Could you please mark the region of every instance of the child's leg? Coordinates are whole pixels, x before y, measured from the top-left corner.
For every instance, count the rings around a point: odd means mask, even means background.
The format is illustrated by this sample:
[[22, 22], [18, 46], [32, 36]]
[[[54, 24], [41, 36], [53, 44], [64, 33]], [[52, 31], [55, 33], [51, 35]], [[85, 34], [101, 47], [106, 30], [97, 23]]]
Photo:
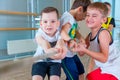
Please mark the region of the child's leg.
[[50, 79], [51, 80], [60, 80], [61, 72], [61, 63], [57, 63], [49, 62], [49, 70], [48, 75]]
[[37, 75], [33, 75], [35, 76], [32, 76], [32, 80], [43, 80], [42, 76]]
[[32, 80], [43, 80], [46, 75], [47, 71], [47, 64], [44, 62], [37, 62], [39, 63], [34, 63], [32, 67]]
[[84, 80], [85, 76], [84, 75], [85, 72], [84, 67], [82, 63], [77, 55], [75, 55], [74, 58], [75, 63], [76, 63], [79, 75], [79, 80]]
[[80, 75], [79, 76], [79, 80], [85, 80], [85, 78], [84, 73]]
[[58, 76], [50, 76], [50, 80], [60, 80], [60, 77]]

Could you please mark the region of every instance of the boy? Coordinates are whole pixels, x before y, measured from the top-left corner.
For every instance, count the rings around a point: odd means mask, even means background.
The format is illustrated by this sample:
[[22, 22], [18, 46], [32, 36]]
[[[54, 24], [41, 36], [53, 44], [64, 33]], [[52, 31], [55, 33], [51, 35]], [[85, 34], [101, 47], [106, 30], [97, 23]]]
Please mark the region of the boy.
[[112, 31], [115, 26], [115, 22], [114, 18], [110, 17], [109, 17], [111, 10], [111, 4], [107, 2], [105, 2], [103, 3], [107, 6], [108, 10], [108, 14], [107, 21], [106, 22], [102, 24], [102, 27], [109, 30], [112, 35]]
[[[88, 73], [87, 78], [89, 80], [120, 80], [120, 55], [119, 57], [120, 53], [119, 50], [117, 50], [114, 46], [112, 38], [108, 30], [105, 29], [101, 27], [101, 24], [105, 22], [106, 22], [108, 10], [107, 6], [103, 3], [99, 2], [95, 2], [95, 3], [90, 4], [87, 9], [86, 22], [87, 26], [91, 29], [91, 33], [88, 36], [86, 40], [88, 43], [89, 41], [89, 49], [85, 48], [84, 45], [80, 44], [78, 45], [76, 50], [74, 51], [78, 51], [86, 54], [90, 56], [91, 57], [90, 64], [88, 69]], [[97, 69], [93, 68], [95, 67], [94, 64], [95, 64]]]
[[53, 56], [52, 56], [49, 58], [37, 61], [33, 64], [32, 69], [32, 80], [42, 80], [44, 79], [46, 74], [48, 75], [49, 80], [58, 80], [60, 79], [61, 69], [61, 58], [62, 60], [65, 56], [67, 51], [67, 49], [64, 45], [64, 41], [60, 38], [60, 31], [59, 33], [58, 28], [60, 23], [58, 19], [59, 17], [58, 10], [56, 8], [52, 7], [46, 7], [46, 8], [42, 10], [41, 14], [40, 27], [37, 33], [36, 32], [36, 37], [35, 37], [37, 44], [38, 42], [38, 47], [36, 52], [34, 56], [36, 56], [41, 55], [46, 53], [47, 54], [55, 52], [58, 52]]
[[[90, 0], [75, 0], [70, 11], [68, 12], [66, 11], [62, 16], [60, 20], [61, 27], [62, 27], [61, 31], [61, 35], [63, 39], [67, 42], [68, 46], [69, 49], [73, 49], [71, 48], [74, 47], [77, 43], [75, 42], [77, 41], [73, 39], [78, 38], [78, 41], [80, 41], [84, 43], [84, 39], [83, 38], [77, 30], [78, 25], [77, 22], [78, 21], [80, 21], [84, 19], [85, 17], [86, 10], [88, 5], [90, 4]], [[78, 56], [76, 54], [69, 50], [70, 51], [68, 51], [66, 56], [62, 61], [62, 63], [63, 69], [65, 73], [67, 78], [66, 80], [84, 80], [84, 69], [83, 65], [80, 60]]]

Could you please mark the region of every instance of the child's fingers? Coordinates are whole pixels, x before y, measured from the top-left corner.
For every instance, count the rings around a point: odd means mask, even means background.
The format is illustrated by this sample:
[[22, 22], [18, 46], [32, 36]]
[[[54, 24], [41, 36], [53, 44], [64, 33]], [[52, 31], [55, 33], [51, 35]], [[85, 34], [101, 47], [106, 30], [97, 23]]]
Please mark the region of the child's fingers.
[[73, 48], [78, 44], [74, 41], [70, 43], [70, 48]]
[[57, 53], [63, 53], [63, 49], [61, 48], [55, 48], [57, 49]]

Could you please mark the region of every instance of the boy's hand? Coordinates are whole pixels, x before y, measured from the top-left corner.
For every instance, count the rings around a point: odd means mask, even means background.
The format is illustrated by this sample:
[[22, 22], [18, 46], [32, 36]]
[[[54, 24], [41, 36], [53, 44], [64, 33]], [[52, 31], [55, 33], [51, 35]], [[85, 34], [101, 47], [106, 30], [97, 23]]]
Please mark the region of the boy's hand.
[[109, 31], [112, 31], [113, 27], [113, 25], [111, 23], [108, 28]]
[[85, 44], [85, 40], [83, 39], [79, 39], [79, 41], [77, 42]]
[[74, 52], [78, 52], [80, 56], [83, 56], [84, 54], [84, 49], [86, 48], [86, 44], [80, 42], [71, 50]]
[[68, 49], [72, 51], [72, 50], [77, 44], [75, 40], [74, 39], [70, 39], [67, 43]]
[[84, 53], [85, 48], [86, 50], [86, 45], [82, 43], [79, 43], [76, 49], [76, 51], [83, 53]]
[[66, 56], [67, 50], [64, 48], [56, 48], [57, 50], [57, 54], [56, 54], [50, 58], [55, 59], [57, 60], [62, 59]]

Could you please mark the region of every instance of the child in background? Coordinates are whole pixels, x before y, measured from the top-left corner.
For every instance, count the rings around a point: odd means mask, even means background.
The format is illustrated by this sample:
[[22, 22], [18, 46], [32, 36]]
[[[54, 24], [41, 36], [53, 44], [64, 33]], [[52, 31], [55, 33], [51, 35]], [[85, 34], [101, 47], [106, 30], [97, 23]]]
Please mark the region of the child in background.
[[109, 17], [111, 10], [111, 4], [107, 2], [105, 2], [103, 3], [107, 6], [108, 10], [108, 14], [107, 21], [106, 22], [102, 24], [102, 27], [109, 30], [112, 35], [112, 31], [115, 26], [115, 22], [114, 18], [110, 17]]
[[[60, 20], [61, 28], [62, 28], [61, 31], [61, 35], [64, 40], [68, 43], [68, 48], [71, 49], [76, 45], [77, 45], [77, 43], [75, 39], [76, 37], [80, 43], [81, 42], [85, 43], [84, 39], [78, 31], [78, 26], [77, 21], [81, 21], [85, 18], [87, 6], [91, 3], [90, 0], [75, 0], [73, 3], [71, 10], [68, 13], [67, 11], [62, 15]], [[67, 53], [66, 57], [62, 60], [62, 63], [63, 69], [65, 73], [67, 78], [65, 79], [68, 80], [84, 80], [84, 71], [85, 73], [83, 65], [80, 60], [78, 56], [77, 57], [76, 53], [69, 50]]]
[[60, 36], [60, 31], [59, 33], [58, 28], [60, 24], [60, 23], [58, 19], [59, 19], [59, 14], [57, 9], [53, 7], [46, 7], [46, 8], [42, 10], [41, 14], [40, 27], [37, 33], [36, 32], [36, 36], [35, 38], [38, 45], [37, 51], [36, 52], [34, 56], [42, 55], [43, 54], [47, 54], [55, 52], [58, 52], [53, 56], [52, 56], [49, 58], [41, 60], [36, 61], [33, 65], [32, 68], [32, 80], [44, 80], [44, 79], [47, 73], [49, 80], [60, 80], [61, 70], [61, 59], [63, 59], [65, 57], [67, 50], [66, 46], [64, 45], [64, 41], [62, 40]]
[[[76, 51], [84, 53], [90, 56], [91, 57], [90, 64], [88, 69], [87, 80], [120, 80], [120, 52], [117, 52], [117, 51], [114, 46], [112, 37], [111, 36], [108, 30], [105, 29], [101, 27], [101, 24], [105, 22], [107, 18], [108, 9], [106, 5], [103, 3], [99, 2], [95, 2], [95, 3], [90, 4], [87, 9], [86, 21], [87, 27], [91, 29], [91, 31], [86, 40], [88, 43], [89, 41], [89, 49], [85, 48], [83, 44], [79, 44], [76, 49], [72, 50], [75, 51]], [[96, 65], [97, 69], [94, 68], [94, 65]]]

